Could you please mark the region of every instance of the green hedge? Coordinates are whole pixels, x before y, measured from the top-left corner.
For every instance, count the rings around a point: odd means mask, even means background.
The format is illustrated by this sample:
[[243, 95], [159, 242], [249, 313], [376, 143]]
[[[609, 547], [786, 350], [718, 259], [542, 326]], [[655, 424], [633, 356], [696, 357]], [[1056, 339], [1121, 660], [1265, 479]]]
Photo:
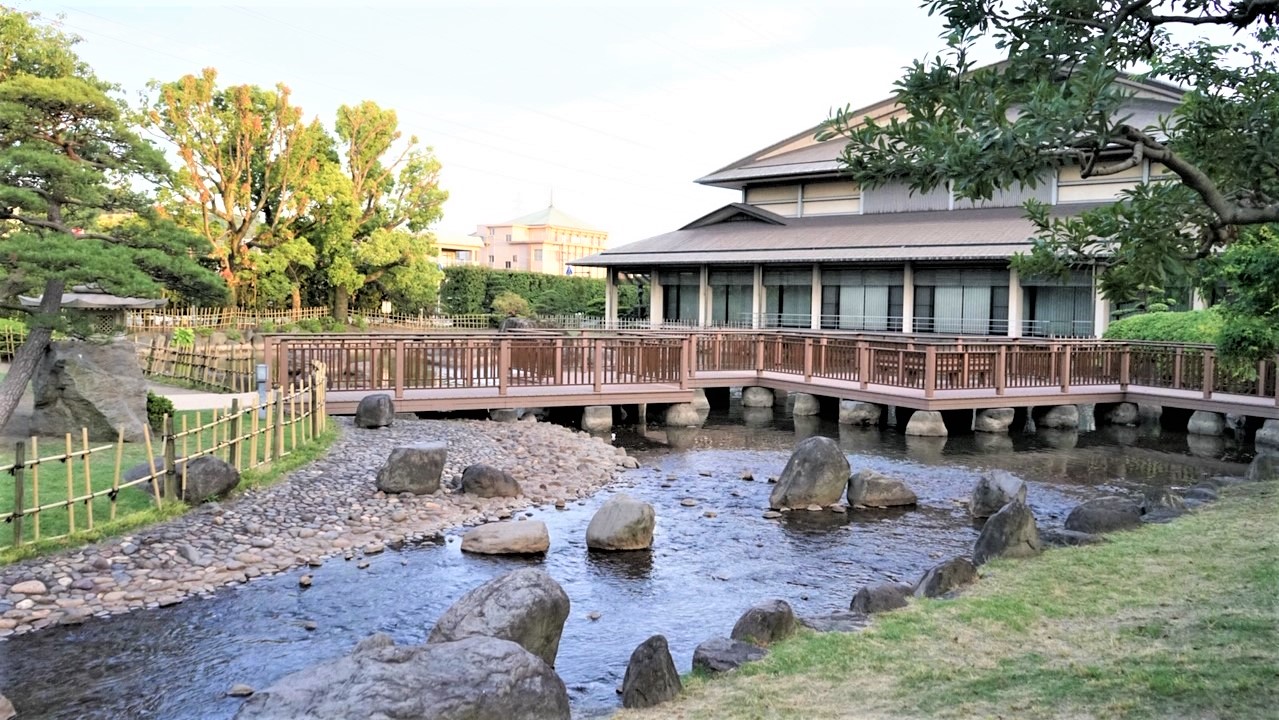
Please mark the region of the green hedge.
[[[605, 281], [600, 279], [518, 271], [496, 270], [474, 266], [455, 266], [444, 269], [444, 280], [441, 290], [441, 301], [443, 312], [450, 315], [468, 315], [491, 313], [493, 299], [508, 291], [528, 300], [533, 312], [539, 315], [556, 315], [581, 314], [592, 316], [603, 316], [605, 307]], [[619, 314], [625, 316], [639, 301], [637, 288], [631, 286], [619, 287]]]
[[1104, 334], [1105, 339], [1217, 344], [1223, 325], [1223, 319], [1216, 309], [1175, 312], [1160, 312], [1134, 315], [1112, 323]]

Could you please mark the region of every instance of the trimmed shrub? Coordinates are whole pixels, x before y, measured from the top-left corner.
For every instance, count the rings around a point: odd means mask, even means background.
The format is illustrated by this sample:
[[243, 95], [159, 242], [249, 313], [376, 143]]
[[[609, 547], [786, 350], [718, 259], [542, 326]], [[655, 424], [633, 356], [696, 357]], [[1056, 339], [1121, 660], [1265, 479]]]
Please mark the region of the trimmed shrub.
[[1223, 325], [1222, 315], [1215, 309], [1194, 311], [1176, 312], [1157, 312], [1134, 315], [1112, 323], [1104, 334], [1105, 339], [1116, 340], [1133, 340], [1159, 342], [1177, 342], [1216, 345], [1219, 340]]
[[158, 395], [148, 391], [146, 405], [148, 421], [153, 431], [158, 432], [162, 431], [163, 427], [163, 419], [165, 415], [173, 416], [175, 412], [174, 406], [171, 400], [166, 397]]

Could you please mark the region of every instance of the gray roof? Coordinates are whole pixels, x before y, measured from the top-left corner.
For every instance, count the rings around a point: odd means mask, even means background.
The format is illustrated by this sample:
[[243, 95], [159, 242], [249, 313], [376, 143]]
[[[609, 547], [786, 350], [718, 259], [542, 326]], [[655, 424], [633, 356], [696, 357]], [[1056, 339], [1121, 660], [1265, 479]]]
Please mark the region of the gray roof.
[[569, 229], [574, 229], [594, 231], [599, 231], [595, 227], [569, 215], [552, 205], [546, 208], [497, 225], [497, 227], [506, 226], [525, 226], [530, 227], [551, 226]]
[[[75, 286], [63, 294], [60, 307], [74, 309], [154, 309], [166, 306], [169, 300], [161, 298], [156, 299], [125, 297], [118, 296], [107, 293], [95, 284]], [[20, 303], [26, 307], [39, 307], [43, 295], [33, 297], [19, 296]]]
[[[826, 216], [806, 218], [785, 218], [783, 224], [748, 221], [732, 221], [674, 231], [611, 249], [574, 261], [573, 265], [602, 266], [848, 261], [887, 262], [906, 260], [1004, 260], [1030, 249], [1035, 229], [1020, 207], [945, 211]], [[1069, 215], [1097, 205], [1079, 204], [1052, 207], [1053, 215]]]

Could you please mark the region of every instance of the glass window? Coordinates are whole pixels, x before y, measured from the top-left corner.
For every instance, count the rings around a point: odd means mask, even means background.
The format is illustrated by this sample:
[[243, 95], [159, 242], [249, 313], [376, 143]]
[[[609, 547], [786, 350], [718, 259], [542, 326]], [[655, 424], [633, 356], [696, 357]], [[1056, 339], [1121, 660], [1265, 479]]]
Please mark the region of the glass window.
[[710, 271], [708, 280], [711, 292], [711, 307], [709, 323], [713, 325], [750, 326], [754, 310], [754, 274], [752, 269], [721, 269]]
[[812, 302], [812, 268], [769, 268], [764, 271], [765, 308], [764, 327], [789, 327], [806, 328], [811, 326]]
[[543, 250], [540, 248], [534, 250], [534, 260], [539, 261], [543, 261]]
[[663, 271], [659, 274], [663, 295], [663, 320], [691, 324], [695, 324], [699, 321], [700, 271], [689, 271], [667, 272]]
[[823, 292], [822, 327], [828, 329], [883, 331], [901, 331], [903, 301], [902, 272], [897, 270], [874, 270], [824, 269], [822, 273]]

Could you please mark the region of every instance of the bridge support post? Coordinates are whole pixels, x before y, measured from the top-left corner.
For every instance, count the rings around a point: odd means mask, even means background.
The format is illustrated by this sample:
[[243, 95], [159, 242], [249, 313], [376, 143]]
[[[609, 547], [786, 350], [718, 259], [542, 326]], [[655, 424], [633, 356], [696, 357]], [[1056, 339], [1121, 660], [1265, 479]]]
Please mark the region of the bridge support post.
[[1203, 350], [1203, 399], [1211, 399], [1215, 384], [1215, 356], [1213, 350]]

